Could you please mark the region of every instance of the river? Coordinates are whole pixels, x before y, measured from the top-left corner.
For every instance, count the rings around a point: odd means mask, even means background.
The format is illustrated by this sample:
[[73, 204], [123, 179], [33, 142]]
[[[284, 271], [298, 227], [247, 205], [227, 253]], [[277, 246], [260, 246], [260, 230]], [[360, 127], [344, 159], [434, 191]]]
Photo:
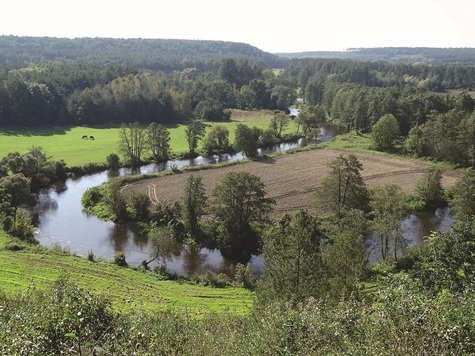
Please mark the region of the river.
[[[41, 245], [46, 246], [57, 245], [77, 255], [86, 256], [91, 250], [96, 258], [111, 260], [117, 251], [123, 252], [129, 264], [138, 265], [145, 259], [149, 259], [148, 239], [110, 221], [103, 221], [85, 212], [81, 205], [81, 197], [87, 189], [101, 184], [114, 177], [126, 175], [158, 172], [175, 167], [181, 167], [189, 165], [214, 164], [220, 162], [229, 162], [244, 159], [241, 153], [233, 155], [227, 154], [184, 160], [172, 160], [162, 164], [152, 164], [136, 168], [123, 168], [119, 170], [109, 170], [68, 180], [64, 183], [59, 183], [39, 192], [39, 203], [34, 209], [36, 231], [35, 236]], [[223, 257], [219, 251], [185, 245], [180, 245], [174, 253], [172, 260], [167, 262], [167, 267], [170, 271], [183, 275], [203, 274], [208, 271], [232, 275], [235, 262]], [[411, 243], [419, 243], [423, 236], [434, 230], [450, 228], [451, 217], [446, 210], [439, 210], [433, 213], [421, 213], [409, 216], [403, 223], [406, 239]], [[300, 138], [297, 142], [284, 143], [268, 148], [259, 150], [260, 155], [288, 150], [305, 146], [310, 141]], [[327, 142], [333, 138], [335, 133], [331, 128], [323, 128], [316, 138], [318, 142]], [[262, 259], [258, 256], [252, 256], [250, 266], [255, 272], [259, 271]]]

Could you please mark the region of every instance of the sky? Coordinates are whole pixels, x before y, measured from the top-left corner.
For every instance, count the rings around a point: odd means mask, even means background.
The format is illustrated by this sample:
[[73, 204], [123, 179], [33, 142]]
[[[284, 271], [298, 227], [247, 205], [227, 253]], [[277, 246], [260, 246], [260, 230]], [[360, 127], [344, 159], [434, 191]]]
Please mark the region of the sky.
[[159, 38], [230, 41], [247, 43], [264, 51], [274, 53], [331, 50], [344, 50], [350, 48], [373, 47], [475, 47], [475, 27], [472, 23], [475, 12], [475, 0], [303, 0], [283, 1], [251, 0], [230, 1], [220, 0], [145, 0], [124, 1], [120, 0], [84, 0], [78, 1], [56, 0], [13, 0], [1, 4], [0, 35], [66, 37]]

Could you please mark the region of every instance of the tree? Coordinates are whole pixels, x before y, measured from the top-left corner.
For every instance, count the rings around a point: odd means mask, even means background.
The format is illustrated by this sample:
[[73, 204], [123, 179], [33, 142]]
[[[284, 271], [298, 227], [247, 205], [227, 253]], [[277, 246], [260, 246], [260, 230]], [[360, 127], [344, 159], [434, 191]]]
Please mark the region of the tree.
[[324, 82], [320, 78], [314, 77], [310, 79], [305, 87], [305, 97], [304, 97], [307, 104], [310, 105], [314, 106], [321, 103], [323, 99], [324, 89]]
[[207, 205], [207, 201], [206, 192], [203, 185], [201, 176], [190, 175], [187, 179], [184, 190], [184, 194], [182, 198], [182, 212], [185, 228], [191, 236], [191, 237], [195, 239], [200, 236], [199, 220], [206, 211]]
[[373, 228], [378, 238], [378, 243], [381, 252], [381, 256], [384, 261], [389, 255], [390, 249], [392, 246], [394, 259], [397, 259], [398, 253], [404, 245], [405, 241], [403, 239], [402, 232], [400, 226], [403, 219], [408, 212], [407, 197], [399, 186], [392, 184], [388, 184], [382, 187], [374, 188], [371, 192], [371, 199], [370, 203], [372, 211], [373, 221]]
[[185, 130], [186, 139], [187, 139], [189, 150], [190, 155], [194, 155], [198, 145], [199, 139], [200, 141], [203, 137], [205, 133], [205, 127], [202, 121], [197, 119], [195, 119], [188, 124]]
[[105, 205], [109, 208], [113, 216], [112, 220], [116, 222], [122, 222], [126, 221], [128, 215], [126, 202], [121, 192], [121, 184], [119, 180], [112, 180], [107, 183], [104, 189], [103, 197], [103, 201]]
[[0, 188], [3, 188], [6, 195], [10, 200], [10, 205], [16, 209], [20, 205], [25, 203], [32, 204], [36, 202], [36, 196], [32, 194], [30, 188], [30, 184], [31, 180], [25, 177], [22, 173], [15, 174], [9, 175], [0, 179]]
[[146, 139], [146, 131], [142, 128], [138, 122], [136, 122], [129, 124], [122, 124], [119, 131], [119, 150], [131, 164], [135, 165], [141, 163], [141, 159], [142, 153], [145, 147]]
[[150, 256], [152, 258], [144, 263], [146, 268], [152, 262], [156, 260], [160, 261], [160, 260], [164, 263], [171, 259], [174, 250], [176, 246], [176, 241], [173, 235], [173, 229], [167, 226], [160, 226], [152, 229], [148, 236], [149, 240]]
[[319, 105], [313, 107], [307, 107], [301, 110], [299, 114], [296, 119], [298, 126], [297, 133], [300, 126], [302, 126], [302, 130], [304, 134], [308, 134], [310, 132], [317, 130], [321, 124], [325, 121], [325, 113], [323, 108]]
[[429, 168], [424, 176], [418, 183], [416, 186], [416, 195], [420, 200], [423, 204], [423, 208], [433, 209], [438, 207], [447, 202], [444, 197], [444, 190], [441, 183], [442, 175], [440, 169], [434, 168]]
[[257, 151], [259, 138], [260, 134], [259, 129], [255, 128], [250, 128], [243, 124], [237, 124], [235, 131], [235, 141], [233, 147], [238, 152], [242, 151], [248, 158], [253, 158], [257, 156]]
[[306, 210], [300, 210], [292, 220], [289, 216], [284, 216], [272, 230], [271, 234], [265, 238], [263, 252], [263, 273], [258, 291], [258, 299], [262, 302], [277, 300], [290, 301], [296, 303], [300, 302], [311, 296], [317, 298], [322, 297], [326, 290], [322, 257], [322, 249], [325, 239], [318, 218], [311, 216]]
[[341, 155], [334, 160], [329, 165], [330, 171], [316, 192], [317, 198], [317, 205], [334, 213], [341, 215], [344, 210], [355, 209], [359, 209], [364, 211], [368, 211], [369, 198], [369, 194], [360, 172], [363, 168], [361, 164], [357, 159], [355, 155], [351, 154], [347, 156]]
[[291, 122], [291, 118], [287, 115], [283, 113], [278, 113], [272, 118], [270, 124], [270, 128], [276, 137], [280, 139], [282, 138], [282, 133], [285, 129], [290, 123]]
[[472, 116], [463, 119], [459, 125], [458, 134], [457, 140], [459, 145], [464, 153], [465, 160], [465, 164], [470, 167], [475, 168], [475, 114], [470, 115]]
[[119, 156], [115, 153], [110, 153], [106, 158], [107, 166], [111, 168], [116, 170], [120, 168], [120, 160]]
[[295, 102], [295, 90], [291, 87], [283, 85], [277, 85], [272, 89], [271, 98], [273, 102], [275, 102], [276, 107], [279, 109], [286, 109], [290, 106]]
[[325, 267], [326, 274], [328, 279], [328, 293], [334, 301], [338, 301], [354, 292], [358, 289], [358, 283], [364, 274], [368, 259], [366, 243], [367, 238], [371, 232], [370, 223], [366, 215], [362, 210], [355, 209], [345, 211], [341, 217], [333, 216], [325, 220], [324, 230], [329, 242], [325, 244], [322, 257]]
[[372, 139], [376, 150], [390, 152], [395, 150], [395, 144], [400, 137], [399, 125], [396, 118], [391, 114], [387, 114], [382, 117], [373, 125], [372, 132]]
[[208, 133], [204, 140], [203, 145], [203, 150], [207, 155], [219, 153], [226, 151], [229, 147], [229, 130], [225, 127], [221, 125], [214, 125]]
[[168, 129], [164, 126], [160, 124], [153, 122], [148, 126], [147, 131], [147, 140], [148, 146], [156, 162], [164, 161], [168, 160], [170, 152], [170, 143], [169, 145], [170, 138], [170, 134]]
[[463, 221], [468, 221], [475, 216], [475, 171], [472, 167], [465, 170], [465, 171], [456, 183], [452, 189], [452, 193], [451, 206], [455, 213], [456, 220]]
[[213, 192], [213, 212], [224, 228], [224, 235], [221, 242], [221, 247], [230, 252], [236, 253], [244, 257], [250, 257], [250, 253], [255, 252], [257, 248], [257, 239], [251, 225], [254, 222], [259, 222], [263, 221], [267, 218], [267, 214], [271, 211], [274, 200], [266, 197], [265, 186], [259, 177], [246, 172], [229, 172], [215, 188]]
[[34, 237], [34, 226], [29, 215], [25, 210], [21, 209], [17, 209], [13, 214], [8, 216], [5, 218], [4, 227], [5, 231], [11, 235], [17, 237], [21, 240], [28, 242], [28, 243], [37, 244], [38, 242]]

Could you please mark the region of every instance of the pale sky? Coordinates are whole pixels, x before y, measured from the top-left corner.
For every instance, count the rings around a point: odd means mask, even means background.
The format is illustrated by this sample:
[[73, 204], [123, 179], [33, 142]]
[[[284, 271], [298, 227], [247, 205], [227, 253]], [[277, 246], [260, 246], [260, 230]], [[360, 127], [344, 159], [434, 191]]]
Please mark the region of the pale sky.
[[137, 0], [124, 2], [120, 0], [85, 0], [79, 1], [57, 0], [11, 0], [1, 3], [0, 35], [69, 37], [159, 38], [213, 40], [244, 42], [268, 52], [293, 52], [327, 50], [341, 50], [354, 47], [475, 47], [475, 0], [316, 0], [272, 1], [246, 0], [235, 1], [215, 0]]

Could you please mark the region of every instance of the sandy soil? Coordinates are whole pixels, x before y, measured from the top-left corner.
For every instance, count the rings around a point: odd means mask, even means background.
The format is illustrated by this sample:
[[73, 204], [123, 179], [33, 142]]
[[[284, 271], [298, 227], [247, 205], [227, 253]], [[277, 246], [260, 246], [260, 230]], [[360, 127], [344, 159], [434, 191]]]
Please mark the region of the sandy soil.
[[[182, 196], [186, 180], [190, 174], [202, 176], [204, 185], [209, 198], [216, 184], [222, 180], [226, 173], [233, 171], [246, 171], [260, 177], [264, 183], [267, 194], [277, 202], [271, 217], [276, 219], [287, 213], [292, 215], [304, 208], [309, 210], [309, 212], [316, 213], [314, 192], [328, 173], [328, 164], [341, 154], [349, 154], [345, 152], [327, 149], [318, 149], [310, 151], [288, 154], [269, 159], [213, 169], [184, 173], [145, 180], [128, 185], [123, 190], [124, 194], [141, 191], [148, 194], [152, 202], [163, 201], [176, 201]], [[397, 184], [406, 192], [412, 192], [418, 182], [423, 176], [429, 164], [418, 162], [413, 160], [366, 153], [354, 153], [363, 166], [362, 176], [369, 187], [380, 186], [390, 183]], [[459, 176], [457, 172], [450, 170], [444, 170], [442, 183], [445, 188], [452, 186]]]

